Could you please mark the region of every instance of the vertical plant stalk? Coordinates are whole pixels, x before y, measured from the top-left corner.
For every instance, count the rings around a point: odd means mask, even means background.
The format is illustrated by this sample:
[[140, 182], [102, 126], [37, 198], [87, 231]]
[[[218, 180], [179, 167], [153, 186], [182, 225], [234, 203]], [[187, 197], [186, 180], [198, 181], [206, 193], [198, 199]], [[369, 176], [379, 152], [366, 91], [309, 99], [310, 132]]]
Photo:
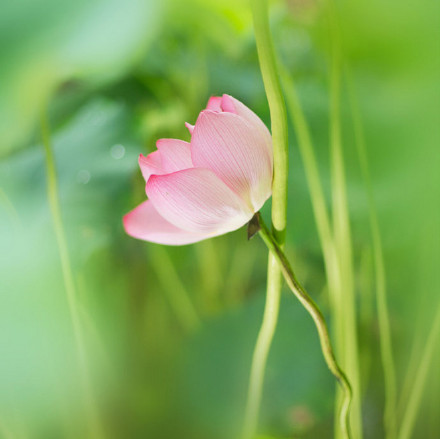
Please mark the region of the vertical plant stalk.
[[418, 410], [420, 406], [423, 390], [425, 386], [435, 349], [440, 337], [440, 304], [437, 304], [436, 315], [435, 313], [434, 321], [431, 327], [424, 350], [421, 356], [420, 363], [416, 374], [408, 401], [404, 412], [403, 419], [397, 438], [400, 439], [410, 439], [412, 436]]
[[43, 113], [41, 117], [41, 129], [42, 141], [44, 146], [47, 172], [47, 191], [49, 204], [52, 216], [61, 265], [68, 306], [74, 334], [78, 364], [89, 431], [90, 438], [100, 439], [103, 438], [103, 433], [96, 407], [89, 376], [87, 358], [83, 339], [79, 309], [77, 301], [77, 296], [65, 234], [60, 210], [57, 178], [55, 161], [52, 149], [49, 124], [47, 114]]
[[372, 238], [374, 263], [375, 267], [375, 284], [377, 309], [380, 335], [380, 346], [385, 388], [385, 405], [384, 420], [386, 436], [387, 439], [394, 439], [396, 435], [396, 377], [394, 360], [392, 346], [392, 340], [387, 299], [385, 266], [383, 254], [382, 241], [371, 181], [362, 122], [359, 108], [355, 93], [353, 82], [349, 71], [347, 69], [347, 82], [354, 128], [355, 139], [362, 172], [367, 193], [369, 212], [370, 231]]
[[160, 246], [154, 247], [154, 253], [150, 261], [159, 280], [164, 288], [168, 300], [172, 308], [184, 329], [190, 332], [196, 330], [200, 325], [200, 319], [188, 292], [181, 280], [167, 251]]
[[299, 149], [304, 165], [315, 220], [319, 239], [323, 254], [330, 299], [332, 305], [332, 309], [335, 309], [337, 303], [341, 303], [341, 285], [339, 261], [334, 243], [331, 223], [326, 205], [324, 193], [309, 127], [303, 112], [293, 81], [288, 74], [286, 70], [282, 69], [282, 76], [286, 97], [287, 103], [291, 116], [293, 126], [297, 135]]
[[[328, 210], [326, 206], [324, 193], [312, 140], [311, 133], [292, 79], [289, 76], [286, 70], [282, 69], [282, 76], [286, 97], [287, 103], [298, 140], [298, 144], [300, 152], [304, 165], [315, 220], [320, 244], [322, 249], [331, 305], [336, 321], [335, 325], [336, 341], [340, 340], [343, 341], [344, 328], [341, 323], [343, 318], [343, 311], [340, 306], [343, 302], [340, 263], [334, 241]], [[335, 413], [338, 418], [340, 415], [341, 405], [337, 401]], [[338, 427], [338, 423], [335, 423], [336, 432], [336, 436], [340, 437], [340, 431]]]
[[295, 275], [283, 251], [278, 244], [258, 213], [256, 215], [260, 229], [259, 234], [271, 252], [275, 257], [281, 269], [283, 275], [288, 285], [291, 290], [313, 319], [317, 329], [323, 355], [329, 369], [341, 385], [343, 397], [338, 426], [339, 426], [341, 434], [344, 439], [350, 438], [350, 407], [352, 396], [352, 390], [349, 382], [345, 374], [337, 363], [334, 352], [332, 347], [328, 330], [324, 317], [316, 304], [300, 284]]
[[333, 242], [331, 226], [321, 181], [319, 171], [309, 127], [306, 120], [294, 83], [285, 68], [281, 65], [281, 74], [288, 108], [291, 115], [291, 120], [294, 127], [302, 160], [304, 165], [313, 210], [319, 238], [323, 253], [326, 266], [331, 266], [328, 262], [335, 255], [332, 248]]
[[[275, 238], [280, 246], [284, 246], [286, 225], [287, 207], [288, 146], [286, 111], [277, 68], [277, 62], [269, 25], [268, 7], [267, 0], [252, 0], [251, 3], [255, 35], [260, 66], [270, 111], [274, 158], [274, 172], [272, 202], [272, 227]], [[252, 361], [244, 424], [243, 435], [245, 439], [251, 438], [256, 434], [267, 358], [277, 323], [282, 282], [282, 274], [274, 255], [269, 253], [268, 268], [266, 302], [262, 325], [259, 332]]]
[[[334, 319], [336, 327], [336, 350], [341, 359], [342, 366], [348, 375], [353, 388], [353, 405], [351, 413], [351, 425], [354, 437], [362, 439], [362, 426], [358, 345], [356, 308], [354, 286], [354, 274], [351, 236], [343, 154], [340, 112], [341, 78], [341, 47], [335, 7], [332, 2], [329, 6], [330, 10], [331, 54], [330, 79], [330, 147], [332, 186], [334, 241], [339, 264], [341, 287], [341, 294], [338, 294], [334, 301]], [[339, 405], [340, 395], [337, 391], [337, 405]]]
[[222, 271], [222, 266], [219, 254], [221, 253], [212, 240], [206, 240], [195, 246], [196, 258], [197, 258], [199, 274], [201, 278], [201, 282], [204, 300], [204, 307], [206, 312], [215, 312], [222, 308], [222, 295], [220, 293], [223, 280]]

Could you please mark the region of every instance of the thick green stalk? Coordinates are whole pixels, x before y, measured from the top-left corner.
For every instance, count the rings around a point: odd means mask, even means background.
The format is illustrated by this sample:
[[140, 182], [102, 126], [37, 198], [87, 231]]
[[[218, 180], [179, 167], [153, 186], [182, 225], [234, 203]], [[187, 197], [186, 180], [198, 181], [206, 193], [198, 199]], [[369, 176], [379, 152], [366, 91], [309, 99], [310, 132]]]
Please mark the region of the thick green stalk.
[[382, 364], [384, 374], [385, 392], [385, 405], [384, 420], [386, 435], [386, 439], [394, 439], [396, 436], [396, 377], [392, 346], [392, 341], [388, 306], [387, 302], [385, 264], [384, 262], [382, 241], [371, 181], [362, 122], [359, 108], [355, 95], [354, 86], [349, 72], [347, 72], [348, 84], [348, 88], [353, 120], [356, 144], [360, 163], [368, 198], [370, 230], [372, 238], [374, 263], [375, 267], [375, 285], [380, 338], [380, 344]]
[[345, 374], [337, 363], [334, 352], [332, 347], [328, 330], [324, 317], [316, 304], [300, 284], [295, 275], [283, 251], [267, 228], [259, 214], [260, 213], [256, 213], [260, 227], [260, 236], [276, 259], [282, 271], [284, 277], [289, 287], [313, 319], [317, 329], [324, 358], [329, 369], [341, 385], [341, 389], [343, 393], [343, 399], [339, 415], [339, 421], [338, 425], [340, 433], [344, 439], [350, 438], [350, 407], [352, 396], [352, 392], [350, 384]]
[[[351, 423], [354, 437], [362, 439], [362, 426], [358, 350], [356, 306], [354, 288], [354, 274], [350, 225], [346, 189], [344, 162], [342, 148], [342, 139], [340, 113], [341, 75], [341, 53], [339, 33], [336, 17], [335, 4], [330, 4], [330, 13], [331, 45], [332, 44], [330, 74], [330, 151], [331, 163], [334, 240], [340, 270], [341, 292], [334, 301], [334, 319], [336, 327], [336, 349], [353, 387], [353, 406], [351, 414]], [[341, 395], [337, 395], [338, 402]]]
[[97, 412], [96, 408], [88, 371], [88, 366], [82, 331], [81, 322], [74, 279], [61, 214], [59, 202], [58, 186], [55, 161], [51, 144], [49, 124], [46, 114], [44, 113], [41, 119], [41, 132], [45, 153], [47, 173], [47, 192], [49, 204], [52, 216], [61, 265], [68, 306], [75, 338], [78, 366], [79, 368], [89, 431], [90, 438], [99, 439], [103, 437], [102, 429]]
[[[268, 5], [266, 0], [252, 0], [251, 3], [257, 48], [262, 76], [270, 110], [274, 158], [274, 172], [272, 202], [272, 226], [274, 235], [279, 244], [283, 246], [285, 238], [287, 207], [288, 146], [286, 111], [277, 69], [277, 62], [269, 26]], [[253, 355], [243, 433], [243, 437], [247, 439], [253, 437], [257, 429], [258, 419], [267, 357], [276, 327], [282, 283], [282, 274], [274, 256], [270, 253], [268, 264], [268, 278], [265, 310], [261, 327]]]
[[253, 18], [256, 40], [261, 72], [268, 101], [270, 110], [274, 158], [274, 172], [272, 202], [272, 225], [274, 234], [277, 240], [280, 244], [284, 243], [286, 224], [287, 200], [288, 154], [287, 119], [284, 99], [279, 78], [276, 55], [269, 28], [268, 7], [266, 0], [252, 0], [252, 6]]
[[414, 378], [412, 389], [404, 412], [403, 419], [397, 438], [400, 439], [410, 439], [412, 436], [418, 410], [420, 406], [423, 390], [425, 386], [435, 349], [440, 337], [440, 304], [438, 304], [433, 324], [432, 324], [423, 353], [422, 353], [418, 369]]

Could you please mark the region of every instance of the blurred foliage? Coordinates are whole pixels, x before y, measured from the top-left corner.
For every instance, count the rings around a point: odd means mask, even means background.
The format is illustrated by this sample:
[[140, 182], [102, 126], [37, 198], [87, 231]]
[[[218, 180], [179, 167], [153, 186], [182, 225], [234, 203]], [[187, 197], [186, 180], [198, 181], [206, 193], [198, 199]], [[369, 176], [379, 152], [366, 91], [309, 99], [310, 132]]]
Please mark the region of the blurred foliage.
[[[46, 191], [45, 166], [39, 125], [40, 113], [49, 111], [59, 180], [61, 205], [80, 298], [96, 392], [109, 438], [236, 438], [243, 412], [251, 356], [263, 310], [266, 252], [259, 241], [246, 242], [244, 229], [204, 243], [178, 248], [166, 248], [133, 240], [124, 234], [120, 217], [144, 199], [143, 182], [137, 167], [137, 154], [151, 150], [159, 137], [189, 138], [182, 122], [193, 122], [210, 95], [229, 93], [246, 103], [268, 123], [269, 115], [259, 70], [247, 1], [230, 0], [219, 2], [202, 0], [155, 2], [147, 0], [107, 1], [23, 0], [4, 3], [0, 17], [0, 131], [0, 360], [0, 433], [29, 438], [83, 437], [83, 425], [72, 332]], [[393, 334], [400, 384], [413, 358], [419, 355], [431, 324], [439, 289], [439, 153], [439, 2], [337, 1], [345, 61], [351, 71], [362, 114], [384, 246]], [[320, 438], [332, 436], [333, 382], [323, 363], [312, 322], [292, 296], [286, 293], [269, 362], [261, 418], [262, 438]], [[329, 187], [328, 140], [328, 66], [329, 62], [328, 19], [319, 1], [290, 0], [273, 4], [271, 17], [276, 45], [297, 86], [312, 131], [324, 183]], [[353, 139], [353, 124], [345, 87], [343, 94], [343, 131], [359, 303], [365, 438], [382, 436], [383, 386], [374, 298], [367, 202]], [[325, 276], [304, 174], [296, 145], [295, 133], [291, 130], [291, 149], [288, 248], [299, 275], [315, 299], [327, 310]], [[437, 354], [414, 437], [436, 438], [440, 433], [437, 411], [440, 397]], [[189, 324], [175, 300], [175, 290], [188, 295], [197, 313], [197, 321]]]

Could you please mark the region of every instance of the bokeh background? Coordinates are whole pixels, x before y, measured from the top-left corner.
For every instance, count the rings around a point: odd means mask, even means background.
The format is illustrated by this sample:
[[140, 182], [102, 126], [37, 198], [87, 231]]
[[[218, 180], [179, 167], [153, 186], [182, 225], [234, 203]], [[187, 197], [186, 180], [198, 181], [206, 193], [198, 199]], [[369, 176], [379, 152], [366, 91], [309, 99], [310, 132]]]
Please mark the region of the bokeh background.
[[[124, 0], [23, 0], [3, 3], [0, 24], [0, 434], [3, 438], [87, 438], [72, 329], [46, 187], [46, 168], [40, 120], [48, 114], [59, 181], [60, 203], [75, 280], [94, 393], [107, 438], [228, 439], [237, 437], [243, 415], [251, 357], [263, 311], [267, 252], [258, 238], [247, 243], [245, 229], [195, 245], [172, 248], [137, 241], [124, 234], [121, 217], [145, 198], [143, 181], [137, 165], [138, 154], [152, 151], [159, 137], [190, 139], [183, 122], [193, 123], [210, 95], [231, 94], [253, 109], [269, 126], [269, 112], [259, 69], [249, 4], [242, 0]], [[418, 376], [418, 363], [439, 304], [439, 214], [440, 66], [439, 3], [431, 0], [414, 1], [341, 0], [337, 2], [344, 58], [350, 68], [362, 119], [384, 250], [391, 324], [399, 393]], [[260, 423], [265, 438], [331, 438], [335, 383], [324, 365], [312, 321], [289, 292], [284, 291], [279, 324], [268, 363]], [[271, 26], [279, 57], [294, 81], [311, 130], [323, 182], [330, 206], [329, 128], [329, 70], [331, 54], [327, 19], [322, 1], [292, 0], [271, 2]], [[383, 438], [384, 387], [380, 356], [368, 201], [354, 141], [353, 118], [343, 81], [341, 110], [343, 145], [354, 248], [355, 285], [358, 309], [363, 413], [365, 438]], [[290, 126], [290, 170], [287, 250], [303, 283], [327, 315], [328, 305], [324, 267], [303, 166], [298, 150], [295, 130]], [[440, 357], [438, 351], [432, 355], [413, 438], [440, 438]]]

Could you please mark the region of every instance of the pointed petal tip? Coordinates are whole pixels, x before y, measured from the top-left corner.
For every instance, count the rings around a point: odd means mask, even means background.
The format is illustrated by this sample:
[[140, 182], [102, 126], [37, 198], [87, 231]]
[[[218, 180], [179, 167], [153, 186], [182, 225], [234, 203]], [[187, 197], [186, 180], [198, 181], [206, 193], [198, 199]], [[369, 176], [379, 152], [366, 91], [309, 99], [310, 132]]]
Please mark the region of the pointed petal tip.
[[222, 110], [221, 106], [222, 98], [222, 97], [217, 96], [214, 96], [210, 97], [207, 104], [206, 109], [211, 110], [218, 112], [221, 112]]
[[223, 94], [222, 97], [221, 104], [223, 111], [231, 113], [237, 114], [237, 112], [236, 108], [234, 104], [234, 98], [231, 96], [227, 94]]
[[185, 125], [188, 130], [190, 133], [191, 134], [192, 134], [195, 126], [191, 124], [190, 124], [187, 122], [185, 122]]

